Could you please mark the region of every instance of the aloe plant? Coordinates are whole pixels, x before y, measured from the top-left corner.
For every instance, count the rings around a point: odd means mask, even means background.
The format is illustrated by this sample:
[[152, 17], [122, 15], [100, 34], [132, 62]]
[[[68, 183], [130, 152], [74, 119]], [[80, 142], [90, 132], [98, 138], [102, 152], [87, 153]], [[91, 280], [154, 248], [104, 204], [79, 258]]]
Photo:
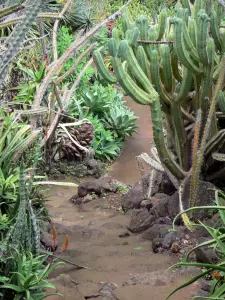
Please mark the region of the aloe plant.
[[[52, 295], [58, 295], [63, 297], [57, 290], [55, 286], [47, 280], [50, 273], [54, 271], [61, 264], [60, 262], [52, 264], [44, 265], [44, 263], [48, 257], [48, 255], [33, 256], [31, 252], [27, 252], [23, 248], [18, 251], [13, 249], [12, 255], [6, 259], [6, 269], [9, 264], [11, 266], [11, 270], [10, 277], [0, 276], [0, 283], [1, 281], [0, 289], [2, 297], [0, 295], [0, 299], [16, 299], [20, 300], [25, 299], [30, 300], [34, 299], [41, 300]], [[50, 289], [55, 291], [52, 293], [47, 293], [45, 289]]]
[[[210, 295], [205, 299], [224, 299], [225, 293], [225, 286], [224, 279], [225, 269], [224, 265], [225, 251], [225, 247], [224, 243], [225, 239], [225, 206], [221, 205], [225, 198], [225, 194], [219, 190], [215, 192], [216, 205], [207, 207], [194, 207], [184, 211], [183, 214], [191, 210], [193, 211], [201, 209], [210, 210], [214, 210], [218, 211], [220, 216], [220, 220], [223, 224], [218, 228], [212, 228], [201, 223], [194, 226], [200, 226], [204, 227], [207, 232], [211, 235], [211, 239], [205, 242], [199, 244], [189, 251], [187, 255], [183, 261], [176, 264], [171, 267], [188, 266], [193, 266], [198, 267], [205, 270], [199, 270], [199, 274], [190, 279], [182, 285], [177, 288], [171, 292], [167, 299], [171, 297], [175, 293], [179, 290], [206, 276], [210, 276], [212, 280], [211, 285]], [[191, 262], [189, 260], [190, 255], [197, 249], [202, 247], [210, 247], [214, 249], [220, 259], [219, 264], [211, 264]], [[176, 220], [175, 218], [174, 224]]]
[[[211, 5], [210, 9], [204, 6], [204, 1], [196, 0], [192, 9], [189, 1], [177, 2], [175, 9], [175, 16], [172, 18], [168, 16], [167, 12], [164, 8], [157, 18], [158, 23], [151, 25], [146, 17], [139, 17], [135, 24], [127, 15], [123, 15], [123, 41], [117, 28], [113, 29], [108, 48], [114, 73], [110, 73], [104, 64], [104, 59], [99, 51], [94, 51], [94, 60], [99, 72], [104, 79], [111, 83], [119, 82], [123, 89], [138, 103], [150, 106], [153, 127], [154, 141], [162, 166], [171, 177], [176, 179], [179, 185], [187, 179], [192, 178], [190, 205], [195, 205], [197, 200], [198, 179], [200, 175], [206, 176], [215, 172], [216, 160], [210, 155], [219, 148], [223, 151], [224, 143], [221, 139], [222, 133], [217, 126], [216, 111], [218, 97], [224, 88], [224, 71], [225, 67], [224, 44], [225, 39], [224, 32], [220, 30], [221, 16], [224, 8], [216, 2]], [[164, 121], [167, 125], [165, 137], [165, 130]]]

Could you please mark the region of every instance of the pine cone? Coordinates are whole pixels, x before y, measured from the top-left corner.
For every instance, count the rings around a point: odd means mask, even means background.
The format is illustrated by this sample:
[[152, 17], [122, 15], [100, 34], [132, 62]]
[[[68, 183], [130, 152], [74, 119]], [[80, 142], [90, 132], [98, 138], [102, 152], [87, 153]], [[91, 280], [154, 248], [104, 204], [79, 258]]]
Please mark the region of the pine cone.
[[71, 133], [75, 139], [76, 140], [83, 146], [89, 147], [92, 142], [94, 135], [94, 128], [92, 124], [90, 123], [86, 123], [81, 125], [72, 131], [71, 132]]

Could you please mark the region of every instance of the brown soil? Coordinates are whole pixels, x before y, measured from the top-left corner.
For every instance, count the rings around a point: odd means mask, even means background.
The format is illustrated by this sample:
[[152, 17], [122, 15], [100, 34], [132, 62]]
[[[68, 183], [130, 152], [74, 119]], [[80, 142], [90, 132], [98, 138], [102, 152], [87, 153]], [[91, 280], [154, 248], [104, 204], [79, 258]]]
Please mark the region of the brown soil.
[[[126, 230], [130, 217], [121, 213], [119, 209], [120, 205], [120, 197], [116, 194], [84, 204], [83, 207], [76, 207], [68, 201], [76, 192], [75, 188], [53, 186], [50, 192], [49, 203], [49, 209], [58, 232], [58, 241], [60, 246], [64, 244], [65, 235], [69, 233], [69, 247], [62, 257], [78, 265], [83, 265], [91, 269], [77, 269], [71, 265], [67, 264], [56, 270], [52, 276], [54, 282], [67, 300], [97, 299], [102, 300], [164, 300], [171, 291], [186, 280], [189, 275], [181, 274], [176, 271], [167, 271], [170, 266], [178, 260], [168, 252], [161, 254], [152, 254], [151, 242], [141, 239], [140, 235], [136, 235], [120, 238], [119, 234]], [[149, 108], [135, 103], [127, 98], [128, 104], [139, 118], [137, 122], [140, 127], [137, 134], [126, 142], [121, 155], [111, 168], [109, 175], [122, 182], [132, 184], [140, 179], [140, 172], [136, 164], [135, 156], [143, 152], [149, 152], [152, 135], [152, 131], [149, 120], [150, 116]], [[175, 294], [170, 300], [185, 300], [189, 299], [198, 286], [194, 285]], [[62, 298], [51, 295], [50, 300], [57, 300]]]
[[[169, 293], [176, 287], [185, 281], [186, 277], [174, 271], [167, 271], [169, 267], [177, 261], [177, 258], [168, 252], [161, 254], [153, 254], [150, 242], [141, 239], [140, 235], [133, 235], [126, 237], [120, 238], [119, 234], [125, 230], [129, 220], [129, 216], [121, 214], [118, 208], [118, 203], [121, 197], [117, 194], [106, 198], [97, 199], [83, 205], [83, 207], [76, 207], [67, 200], [75, 193], [74, 188], [66, 188], [54, 187], [51, 191], [49, 206], [53, 222], [56, 226], [58, 234], [57, 235], [59, 247], [63, 245], [65, 239], [65, 235], [69, 234], [69, 247], [62, 257], [76, 264], [88, 267], [89, 269], [85, 269], [77, 270], [74, 266], [67, 264], [57, 269], [52, 275], [56, 284], [59, 289], [65, 296], [67, 300], [90, 299], [108, 300], [112, 299], [127, 300], [135, 300], [139, 298], [143, 300], [164, 300]], [[195, 285], [179, 292], [170, 298], [173, 300], [186, 300], [190, 298], [196, 287]], [[101, 290], [107, 282], [116, 287], [106, 298]], [[48, 299], [55, 300], [61, 299], [57, 296], [52, 296]]]
[[[135, 115], [139, 117], [136, 122], [139, 127], [136, 134], [132, 137], [126, 140], [120, 156], [114, 163], [111, 167], [109, 171], [109, 175], [118, 180], [126, 184], [132, 184], [140, 180], [140, 171], [138, 168], [137, 162], [135, 157], [143, 153], [149, 153], [151, 148], [152, 138], [153, 134], [150, 119], [150, 110], [149, 106], [140, 105], [132, 100], [128, 97], [125, 96], [126, 104], [130, 109], [134, 111]], [[148, 166], [144, 166], [146, 171], [149, 169]]]

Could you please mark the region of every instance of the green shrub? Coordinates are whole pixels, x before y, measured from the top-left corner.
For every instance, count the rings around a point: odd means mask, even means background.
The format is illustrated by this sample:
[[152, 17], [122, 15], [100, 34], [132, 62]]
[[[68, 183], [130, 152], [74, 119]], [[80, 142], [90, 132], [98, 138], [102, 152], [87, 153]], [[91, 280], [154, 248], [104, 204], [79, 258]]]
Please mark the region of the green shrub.
[[122, 106], [120, 107], [111, 107], [108, 112], [104, 112], [104, 121], [103, 121], [110, 130], [111, 131], [115, 132], [116, 137], [121, 138], [123, 141], [127, 136], [131, 136], [134, 132], [135, 133], [138, 126], [134, 123], [137, 119], [137, 118], [131, 110], [126, 107]]
[[[220, 191], [216, 191], [215, 195], [216, 201], [216, 206], [193, 207], [186, 210], [181, 213], [185, 213], [192, 211], [203, 210], [218, 211], [220, 216], [220, 222], [222, 222], [222, 226], [216, 229], [211, 227], [207, 226], [200, 222], [200, 225], [192, 224], [192, 226], [200, 226], [204, 227], [207, 232], [211, 235], [211, 239], [196, 246], [190, 250], [185, 259], [185, 260], [174, 265], [173, 267], [186, 266], [193, 266], [201, 268], [199, 275], [195, 276], [182, 285], [175, 289], [167, 298], [167, 299], [179, 290], [185, 287], [202, 278], [206, 277], [211, 279], [211, 285], [210, 296], [205, 299], [224, 299], [225, 295], [225, 269], [224, 265], [225, 251], [225, 206], [221, 205], [225, 200], [225, 194]], [[207, 246], [213, 249], [217, 256], [219, 260], [218, 264], [190, 262], [189, 259], [190, 255], [197, 249], [203, 247], [207, 247]], [[174, 220], [174, 225], [177, 218], [182, 214], [180, 213]]]
[[94, 127], [94, 139], [91, 145], [95, 152], [95, 156], [97, 159], [104, 160], [109, 160], [109, 161], [113, 160], [118, 156], [120, 152], [120, 148], [121, 148], [123, 144], [121, 140], [119, 139], [116, 140], [113, 136], [110, 130], [105, 130], [104, 125], [97, 117], [93, 117], [92, 115], [88, 115], [87, 117], [93, 125]]
[[57, 294], [63, 297], [62, 295], [56, 292], [47, 295], [46, 289], [52, 289], [56, 291], [56, 287], [51, 283], [47, 280], [50, 273], [55, 270], [57, 266], [62, 263], [57, 263], [49, 264], [45, 267], [44, 262], [48, 259], [48, 255], [43, 255], [33, 256], [31, 252], [26, 252], [22, 247], [19, 251], [15, 250], [11, 251], [11, 256], [1, 258], [0, 267], [1, 265], [0, 284], [0, 299], [9, 300], [13, 299], [16, 300], [20, 300], [24, 299], [31, 300], [41, 300], [51, 295]]

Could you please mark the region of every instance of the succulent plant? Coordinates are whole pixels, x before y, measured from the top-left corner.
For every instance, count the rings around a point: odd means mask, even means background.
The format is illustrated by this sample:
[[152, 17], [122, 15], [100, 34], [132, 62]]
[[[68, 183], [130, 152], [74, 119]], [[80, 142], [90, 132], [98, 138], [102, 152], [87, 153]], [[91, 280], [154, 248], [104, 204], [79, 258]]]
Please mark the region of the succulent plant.
[[[199, 173], [206, 177], [216, 171], [216, 161], [212, 157], [212, 153], [216, 150], [225, 151], [224, 139], [220, 139], [224, 133], [218, 127], [216, 115], [217, 99], [222, 113], [225, 99], [223, 92], [224, 87], [225, 49], [225, 33], [220, 27], [223, 8], [220, 4], [216, 3], [205, 6], [205, 1], [196, 0], [193, 8], [188, 0], [176, 3], [174, 18], [168, 17], [166, 9], [162, 10], [158, 18], [158, 24], [149, 24], [147, 17], [139, 17], [135, 23], [124, 14], [123, 19], [123, 40], [121, 40], [118, 30], [114, 28], [108, 46], [114, 74], [109, 72], [99, 51], [94, 51], [94, 60], [99, 72], [104, 79], [111, 83], [119, 82], [126, 93], [139, 103], [150, 106], [153, 129], [154, 139], [160, 161], [164, 169], [181, 184], [185, 180], [192, 178], [191, 190], [192, 189], [190, 203], [196, 203]], [[167, 125], [165, 134], [164, 121]]]

